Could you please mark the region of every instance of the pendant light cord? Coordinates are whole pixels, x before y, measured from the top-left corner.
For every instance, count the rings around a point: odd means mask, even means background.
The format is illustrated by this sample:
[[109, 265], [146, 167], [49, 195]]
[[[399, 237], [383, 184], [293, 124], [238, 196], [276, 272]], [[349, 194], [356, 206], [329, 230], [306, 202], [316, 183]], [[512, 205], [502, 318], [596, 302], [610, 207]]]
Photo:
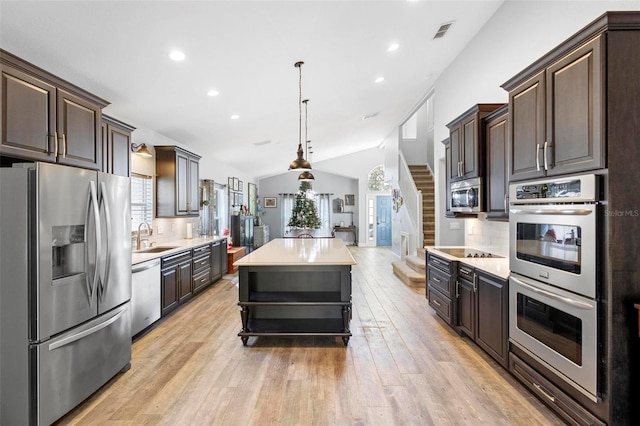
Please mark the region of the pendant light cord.
[[310, 101], [306, 98], [303, 102], [305, 106], [305, 158], [308, 162], [308, 134], [307, 136], [308, 130], [308, 119], [307, 121], [308, 113], [308, 102]]

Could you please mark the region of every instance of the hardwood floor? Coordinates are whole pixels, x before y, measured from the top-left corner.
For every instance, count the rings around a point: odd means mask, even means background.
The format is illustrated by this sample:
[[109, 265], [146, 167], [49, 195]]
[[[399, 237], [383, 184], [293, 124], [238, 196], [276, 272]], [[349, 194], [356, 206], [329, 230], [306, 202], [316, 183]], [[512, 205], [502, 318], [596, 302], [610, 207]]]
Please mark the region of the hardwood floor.
[[178, 425], [441, 425], [445, 424], [484, 425], [510, 424], [523, 425], [564, 424], [556, 416], [472, 342], [455, 334], [428, 306], [423, 290], [408, 287], [393, 275], [390, 262], [397, 259], [388, 249], [349, 247], [358, 263], [353, 269], [353, 318], [351, 324], [353, 336], [346, 348], [340, 338], [251, 338], [245, 348], [237, 334], [241, 327], [236, 276], [228, 276], [165, 319], [133, 343], [132, 369], [120, 374], [61, 420], [59, 424]]

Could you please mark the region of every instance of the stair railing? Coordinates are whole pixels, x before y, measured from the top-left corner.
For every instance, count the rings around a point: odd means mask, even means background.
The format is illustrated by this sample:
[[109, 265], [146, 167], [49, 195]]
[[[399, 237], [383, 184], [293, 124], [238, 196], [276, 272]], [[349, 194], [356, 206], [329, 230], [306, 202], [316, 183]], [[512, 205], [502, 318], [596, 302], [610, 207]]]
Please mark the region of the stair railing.
[[401, 151], [399, 157], [400, 162], [398, 185], [403, 198], [403, 203], [407, 210], [411, 224], [412, 236], [409, 240], [411, 245], [408, 249], [408, 253], [415, 253], [419, 242], [419, 246], [422, 247], [423, 236], [422, 201], [422, 192], [416, 186], [407, 163]]

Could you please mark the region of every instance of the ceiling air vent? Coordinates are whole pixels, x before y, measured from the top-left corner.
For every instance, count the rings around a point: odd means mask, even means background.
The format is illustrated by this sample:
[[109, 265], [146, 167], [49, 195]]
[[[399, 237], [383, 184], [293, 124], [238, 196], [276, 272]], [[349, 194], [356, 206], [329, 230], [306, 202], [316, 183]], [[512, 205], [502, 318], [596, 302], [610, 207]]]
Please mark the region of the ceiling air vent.
[[380, 113], [377, 112], [368, 114], [362, 116], [362, 120], [365, 120], [370, 119], [375, 117]]
[[269, 144], [271, 143], [271, 140], [266, 140], [264, 141], [256, 142], [252, 143], [256, 146], [259, 146]]
[[442, 38], [447, 32], [452, 25], [454, 21], [446, 23], [445, 23], [440, 26], [433, 38], [434, 39]]

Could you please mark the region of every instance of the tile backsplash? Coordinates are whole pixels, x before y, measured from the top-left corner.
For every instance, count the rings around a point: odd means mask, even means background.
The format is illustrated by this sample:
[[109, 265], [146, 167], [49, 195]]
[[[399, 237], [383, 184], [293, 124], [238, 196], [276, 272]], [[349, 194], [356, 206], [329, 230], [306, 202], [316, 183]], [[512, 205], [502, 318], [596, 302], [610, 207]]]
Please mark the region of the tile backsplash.
[[[153, 229], [153, 235], [149, 237], [145, 236], [144, 226], [143, 228], [142, 239], [148, 239], [150, 243], [155, 243], [155, 245], [163, 245], [178, 240], [186, 238], [187, 232], [187, 223], [192, 223], [192, 235], [194, 238], [199, 235], [200, 221], [198, 217], [191, 217], [189, 218], [155, 218], [151, 224]], [[135, 249], [135, 243], [137, 235], [137, 229], [132, 229], [132, 248]]]
[[465, 246], [474, 248], [507, 257], [509, 256], [509, 222], [489, 221], [480, 217], [479, 219], [470, 219], [464, 220], [465, 226]]

